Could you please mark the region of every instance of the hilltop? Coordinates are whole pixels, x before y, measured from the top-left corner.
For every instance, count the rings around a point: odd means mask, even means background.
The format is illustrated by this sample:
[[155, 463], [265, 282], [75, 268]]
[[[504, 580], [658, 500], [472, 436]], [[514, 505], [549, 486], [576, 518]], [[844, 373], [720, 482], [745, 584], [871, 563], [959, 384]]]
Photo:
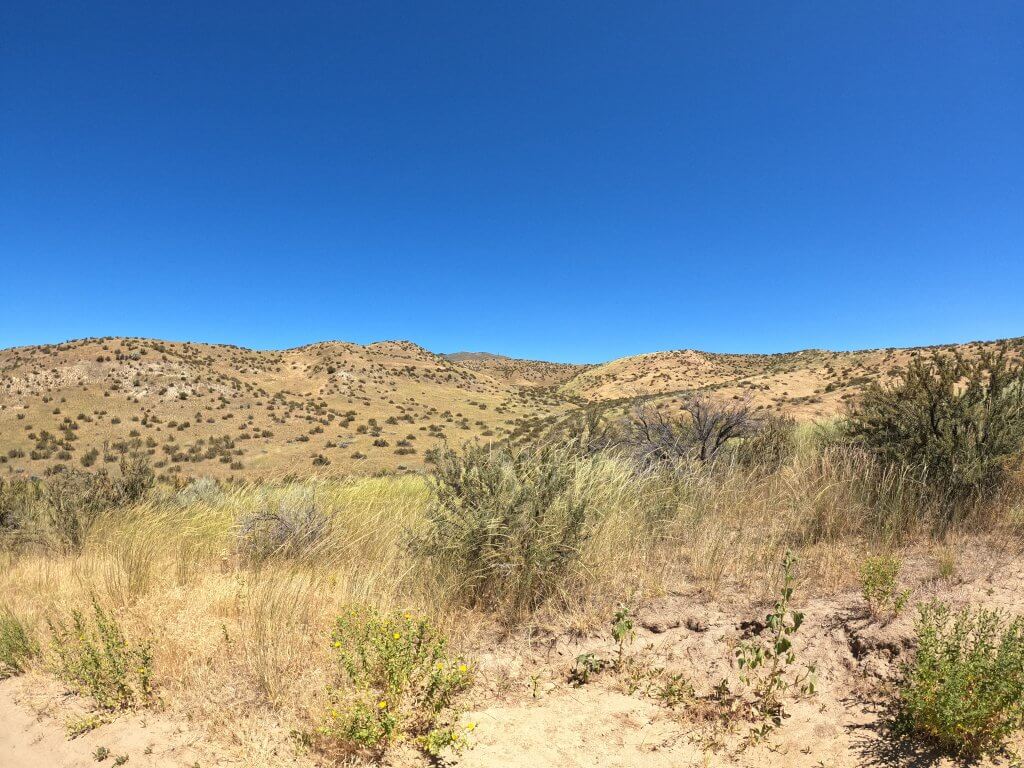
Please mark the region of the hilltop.
[[[116, 463], [122, 453], [138, 448], [148, 451], [162, 473], [186, 476], [280, 476], [289, 474], [361, 472], [422, 467], [425, 452], [445, 441], [457, 444], [467, 439], [516, 440], [539, 434], [583, 406], [615, 409], [639, 396], [667, 408], [691, 390], [707, 390], [722, 398], [749, 398], [756, 407], [806, 420], [831, 418], [870, 381], [892, 379], [920, 349], [882, 349], [853, 352], [804, 351], [772, 355], [717, 354], [691, 350], [659, 352], [618, 359], [601, 365], [577, 365], [516, 359], [488, 353], [436, 354], [408, 341], [387, 341], [364, 345], [334, 341], [277, 351], [257, 351], [234, 346], [124, 337], [89, 339], [0, 350], [0, 459], [4, 472], [40, 475], [57, 464], [92, 467]], [[973, 354], [997, 341], [939, 348]], [[1024, 345], [1018, 338], [1007, 343], [1019, 353]]]

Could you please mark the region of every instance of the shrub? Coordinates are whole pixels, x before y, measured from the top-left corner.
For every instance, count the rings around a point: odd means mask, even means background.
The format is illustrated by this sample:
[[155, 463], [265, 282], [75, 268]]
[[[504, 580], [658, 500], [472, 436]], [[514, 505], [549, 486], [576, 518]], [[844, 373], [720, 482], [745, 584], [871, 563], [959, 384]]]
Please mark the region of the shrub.
[[174, 504], [183, 509], [200, 504], [210, 505], [216, 503], [222, 496], [219, 484], [212, 478], [205, 477], [192, 480], [185, 486], [176, 492], [173, 498]]
[[50, 509], [50, 523], [53, 530], [68, 549], [75, 550], [80, 549], [90, 529], [102, 511], [118, 503], [120, 497], [116, 486], [104, 472], [92, 473], [71, 470], [58, 474], [48, 480], [45, 492]]
[[155, 481], [155, 475], [146, 456], [140, 453], [125, 454], [120, 461], [120, 477], [117, 490], [120, 496], [120, 502], [130, 504], [141, 500], [153, 486]]
[[901, 559], [892, 555], [867, 557], [862, 565], [860, 577], [863, 596], [875, 617], [898, 616], [905, 606], [909, 596], [909, 590], [899, 590], [898, 580], [902, 566]]
[[236, 549], [245, 558], [259, 563], [272, 557], [296, 558], [306, 555], [316, 546], [326, 539], [331, 529], [331, 515], [310, 501], [289, 504], [281, 503], [276, 510], [266, 510], [248, 514], [239, 520]]
[[792, 459], [797, 450], [796, 422], [789, 417], [769, 416], [761, 419], [751, 434], [740, 442], [735, 451], [737, 461], [744, 467], [769, 471], [775, 471]]
[[35, 503], [40, 497], [41, 492], [39, 484], [27, 480], [15, 479], [7, 480], [0, 478], [0, 532], [7, 530], [12, 530], [23, 527], [32, 513], [32, 509]]
[[458, 594], [469, 604], [501, 612], [507, 620], [514, 620], [538, 607], [564, 584], [578, 562], [586, 535], [590, 504], [586, 494], [573, 493], [581, 462], [567, 450], [550, 445], [525, 449], [497, 448], [470, 444], [459, 454], [445, 448], [434, 455], [433, 501], [428, 513], [430, 529], [417, 545], [454, 576]]
[[0, 610], [0, 679], [19, 674], [25, 671], [27, 663], [40, 652], [38, 646], [32, 638], [30, 631], [24, 622], [9, 609]]
[[90, 696], [100, 709], [111, 711], [124, 710], [150, 703], [153, 695], [151, 682], [152, 658], [148, 643], [135, 644], [127, 641], [116, 619], [104, 610], [93, 598], [91, 622], [79, 611], [72, 612], [70, 629], [57, 620], [49, 622], [57, 659], [57, 674], [64, 680], [74, 686], [79, 693]]
[[154, 475], [145, 455], [135, 454], [123, 456], [120, 461], [121, 476], [115, 481], [103, 470], [93, 473], [77, 470], [67, 470], [53, 475], [45, 485], [45, 496], [50, 508], [50, 526], [67, 548], [74, 550], [80, 549], [90, 528], [105, 510], [124, 504], [134, 503], [142, 499], [154, 483]]
[[353, 608], [338, 618], [333, 635], [333, 647], [347, 684], [329, 688], [331, 707], [327, 724], [320, 729], [320, 735], [352, 751], [368, 751], [379, 754], [396, 741], [414, 740], [424, 751], [436, 756], [445, 747], [459, 747], [464, 738], [455, 725], [458, 713], [453, 709], [455, 697], [472, 684], [472, 671], [468, 662], [448, 655], [446, 638], [424, 619], [405, 614], [383, 615], [372, 609]]
[[1009, 361], [1004, 348], [995, 353], [984, 351], [971, 361], [958, 354], [934, 353], [929, 359], [913, 358], [898, 384], [887, 388], [874, 382], [849, 414], [847, 434], [886, 462], [921, 467], [926, 471], [929, 483], [955, 502], [995, 491], [1006, 476], [1006, 464], [1019, 458], [1024, 442], [1024, 368]]
[[1024, 618], [1018, 617], [1010, 621], [997, 611], [965, 609], [954, 614], [946, 605], [933, 603], [922, 606], [917, 625], [917, 651], [905, 674], [899, 695], [899, 715], [897, 723], [904, 731], [916, 734], [962, 756], [976, 757], [999, 750], [1009, 735], [1024, 726]]

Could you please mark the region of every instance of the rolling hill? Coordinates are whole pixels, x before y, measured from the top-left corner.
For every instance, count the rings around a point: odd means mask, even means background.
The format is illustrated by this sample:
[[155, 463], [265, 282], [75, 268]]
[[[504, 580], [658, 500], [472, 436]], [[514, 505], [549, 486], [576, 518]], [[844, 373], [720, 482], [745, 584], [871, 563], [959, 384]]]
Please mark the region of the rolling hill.
[[[369, 472], [422, 466], [425, 452], [443, 441], [522, 439], [542, 432], [580, 407], [596, 404], [613, 410], [638, 397], [669, 408], [690, 390], [706, 390], [721, 398], [749, 398], [755, 406], [807, 420], [832, 417], [869, 381], [892, 379], [920, 349], [883, 349], [854, 352], [805, 351], [772, 355], [733, 355], [684, 350], [637, 355], [591, 366], [520, 360], [487, 353], [436, 354], [407, 341], [387, 341], [364, 345], [328, 341], [283, 351], [258, 351], [227, 345], [173, 342], [139, 338], [101, 338], [0, 350], [0, 473], [41, 475], [58, 464], [95, 468], [116, 464], [123, 452], [147, 450], [162, 474], [184, 476], [281, 476], [287, 474]], [[976, 342], [955, 347], [967, 355], [998, 342]], [[1020, 355], [1024, 340], [1006, 342]]]

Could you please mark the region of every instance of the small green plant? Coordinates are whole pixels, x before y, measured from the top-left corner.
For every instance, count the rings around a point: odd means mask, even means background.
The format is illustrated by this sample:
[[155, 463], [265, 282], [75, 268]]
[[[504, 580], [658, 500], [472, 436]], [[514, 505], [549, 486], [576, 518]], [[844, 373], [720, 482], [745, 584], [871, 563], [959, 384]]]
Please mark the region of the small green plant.
[[60, 677], [74, 686], [79, 693], [90, 696], [101, 710], [114, 711], [148, 705], [152, 699], [152, 657], [148, 643], [136, 644], [128, 642], [115, 618], [104, 610], [93, 598], [91, 622], [79, 610], [72, 613], [70, 629], [58, 621], [49, 621], [57, 663], [57, 672]]
[[735, 650], [742, 682], [751, 688], [754, 696], [753, 715], [763, 723], [751, 733], [756, 736], [762, 736], [779, 725], [785, 716], [783, 697], [793, 687], [806, 696], [814, 693], [814, 665], [805, 665], [802, 671], [790, 673], [797, 660], [792, 641], [803, 622], [804, 614], [790, 608], [795, 578], [796, 558], [787, 550], [783, 560], [783, 584], [772, 612], [767, 615], [765, 622], [766, 639], [751, 640], [743, 643]]
[[454, 707], [456, 696], [471, 686], [473, 675], [470, 662], [448, 655], [446, 638], [426, 620], [407, 614], [383, 615], [372, 609], [352, 608], [338, 618], [333, 636], [333, 647], [347, 683], [330, 688], [331, 707], [327, 723], [319, 731], [320, 736], [351, 751], [367, 751], [380, 754], [393, 742], [410, 740], [432, 756], [447, 748], [459, 749], [465, 742], [464, 729], [456, 727], [457, 713]]
[[0, 679], [23, 673], [28, 662], [38, 654], [39, 649], [25, 623], [9, 609], [2, 609], [0, 613]]
[[691, 702], [696, 698], [696, 693], [693, 687], [681, 672], [665, 676], [662, 681], [652, 687], [652, 691], [656, 698], [665, 706], [672, 708], [684, 703]]
[[98, 762], [102, 762], [106, 760], [110, 756], [110, 752], [108, 748], [104, 746], [98, 746], [93, 753], [93, 758]]
[[624, 658], [626, 646], [635, 638], [635, 630], [634, 621], [629, 606], [623, 604], [618, 607], [612, 618], [612, 634], [617, 646], [616, 669], [621, 668]]
[[608, 661], [597, 656], [593, 653], [587, 652], [576, 657], [573, 667], [570, 671], [569, 676], [569, 681], [574, 685], [578, 687], [589, 683], [592, 676], [601, 672], [608, 666]]
[[107, 719], [98, 715], [92, 714], [68, 722], [66, 726], [68, 737], [72, 739], [79, 737], [94, 730], [107, 722]]
[[900, 590], [898, 581], [902, 566], [901, 560], [893, 555], [882, 555], [866, 558], [862, 566], [860, 578], [863, 596], [874, 616], [879, 617], [895, 617], [901, 613], [909, 598], [910, 590]]
[[116, 766], [120, 766], [126, 764], [129, 760], [129, 754], [123, 754], [115, 757], [113, 765]]
[[917, 649], [914, 659], [907, 667], [899, 693], [897, 726], [901, 731], [918, 735], [954, 753], [971, 759], [1001, 750], [1010, 735], [1024, 727], [1024, 616], [1009, 620], [998, 611], [964, 609], [955, 613], [939, 602], [921, 606], [917, 627]]

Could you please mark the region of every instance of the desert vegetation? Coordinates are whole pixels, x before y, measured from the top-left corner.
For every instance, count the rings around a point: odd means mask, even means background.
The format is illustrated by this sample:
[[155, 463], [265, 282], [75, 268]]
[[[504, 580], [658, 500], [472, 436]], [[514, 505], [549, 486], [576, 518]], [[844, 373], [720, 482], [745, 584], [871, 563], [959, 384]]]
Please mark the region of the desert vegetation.
[[[771, 749], [815, 756], [823, 739], [796, 724], [850, 718], [850, 699], [873, 750], [904, 743], [956, 759], [999, 759], [1020, 740], [1024, 683], [1020, 557], [1024, 520], [1024, 374], [1010, 350], [982, 350], [972, 357], [939, 351], [915, 358], [890, 381], [873, 384], [828, 422], [807, 423], [713, 390], [609, 403], [491, 439], [442, 439], [423, 451], [424, 470], [375, 476], [305, 475], [273, 479], [157, 477], [159, 455], [134, 444], [110, 462], [0, 480], [0, 675], [78, 693], [85, 712], [65, 722], [69, 737], [98, 733], [126, 712], [145, 711], [192, 723], [204, 737], [247, 765], [461, 761], [485, 765], [519, 713], [606, 706], [623, 699], [655, 719], [667, 758], [758, 764]], [[362, 427], [367, 447], [409, 421], [335, 416]], [[856, 747], [843, 733], [832, 764], [858, 764]], [[509, 407], [490, 403], [463, 420]]]

